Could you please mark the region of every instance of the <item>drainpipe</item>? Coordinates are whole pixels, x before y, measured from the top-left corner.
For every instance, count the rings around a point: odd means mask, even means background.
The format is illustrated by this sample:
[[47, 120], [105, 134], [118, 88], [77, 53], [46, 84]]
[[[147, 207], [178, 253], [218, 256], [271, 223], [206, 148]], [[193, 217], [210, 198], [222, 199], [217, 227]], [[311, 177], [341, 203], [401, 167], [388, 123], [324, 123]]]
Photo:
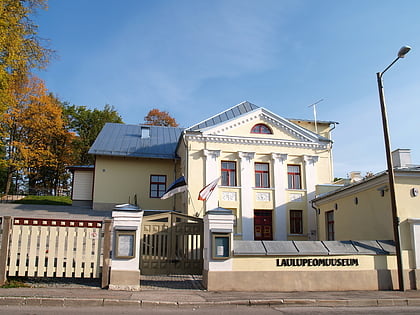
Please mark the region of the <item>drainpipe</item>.
[[316, 214], [316, 240], [319, 240], [319, 216], [320, 212], [319, 214], [319, 209], [314, 206], [314, 202], [315, 201], [311, 200], [311, 207], [315, 210]]

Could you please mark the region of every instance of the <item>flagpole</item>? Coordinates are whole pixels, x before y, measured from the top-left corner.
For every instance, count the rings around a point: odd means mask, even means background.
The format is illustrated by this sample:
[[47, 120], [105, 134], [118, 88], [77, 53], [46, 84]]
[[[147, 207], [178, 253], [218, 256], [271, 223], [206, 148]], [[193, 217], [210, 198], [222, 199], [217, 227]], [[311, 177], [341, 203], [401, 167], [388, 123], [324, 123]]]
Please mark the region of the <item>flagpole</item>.
[[321, 99], [316, 102], [308, 106], [309, 107], [313, 107], [314, 118], [315, 128], [315, 133], [319, 134], [318, 133], [317, 124], [317, 120], [316, 105], [321, 102], [325, 100], [323, 99]]

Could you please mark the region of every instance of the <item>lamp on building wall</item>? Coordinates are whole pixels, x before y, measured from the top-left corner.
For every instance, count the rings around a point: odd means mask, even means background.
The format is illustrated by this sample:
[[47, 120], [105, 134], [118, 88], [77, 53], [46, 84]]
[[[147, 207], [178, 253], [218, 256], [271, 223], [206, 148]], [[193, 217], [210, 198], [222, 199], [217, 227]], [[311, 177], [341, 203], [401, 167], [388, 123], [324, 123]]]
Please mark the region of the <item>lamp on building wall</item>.
[[405, 56], [412, 48], [408, 46], [403, 46], [399, 51], [396, 59], [387, 67], [381, 72], [377, 72], [377, 78], [381, 110], [386, 154], [387, 166], [389, 181], [389, 186], [393, 223], [393, 230], [396, 249], [397, 264], [398, 274], [399, 290], [404, 292], [404, 281], [402, 257], [400, 238], [400, 230], [399, 228], [400, 220], [398, 216], [395, 189], [395, 182], [392, 158], [391, 153], [389, 131], [388, 127], [387, 114], [384, 93], [382, 78], [384, 73], [400, 59], [405, 57]]

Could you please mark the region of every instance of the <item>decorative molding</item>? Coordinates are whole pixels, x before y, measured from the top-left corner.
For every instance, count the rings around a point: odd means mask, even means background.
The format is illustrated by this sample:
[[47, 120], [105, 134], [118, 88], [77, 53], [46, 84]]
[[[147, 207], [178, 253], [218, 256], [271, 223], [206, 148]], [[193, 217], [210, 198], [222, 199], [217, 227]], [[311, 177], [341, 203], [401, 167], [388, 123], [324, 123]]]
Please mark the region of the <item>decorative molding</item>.
[[315, 163], [317, 163], [319, 159], [319, 156], [314, 156], [304, 155], [303, 158], [304, 162], [308, 165], [315, 165]]
[[283, 123], [278, 121], [278, 120], [261, 113], [260, 116], [260, 118], [264, 121], [268, 123], [276, 126], [280, 129], [284, 130], [287, 133], [294, 136], [303, 141], [310, 141], [307, 137], [301, 136], [303, 135], [299, 133], [294, 130], [290, 127]]
[[220, 134], [230, 130], [234, 128], [253, 121], [254, 120], [259, 118], [259, 115], [257, 114], [253, 114], [252, 116], [248, 116], [239, 121], [236, 119], [235, 119], [229, 123], [223, 124], [224, 125], [220, 127], [214, 131], [216, 134]]
[[239, 151], [238, 153], [238, 157], [241, 159], [245, 159], [245, 160], [249, 161], [253, 160], [255, 156], [255, 152], [245, 152]]
[[271, 156], [272, 160], [277, 160], [282, 163], [287, 160], [288, 156], [288, 154], [276, 153], [272, 153]]
[[186, 137], [189, 141], [206, 142], [241, 145], [263, 145], [279, 147], [288, 147], [286, 148], [294, 147], [312, 149], [329, 149], [329, 145], [313, 142], [307, 142], [291, 140], [277, 139], [251, 138], [232, 136], [210, 135], [186, 135]]
[[270, 193], [266, 192], [257, 192], [256, 195], [256, 201], [270, 201]]
[[220, 155], [221, 151], [219, 150], [211, 150], [203, 149], [203, 154], [206, 158], [210, 157], [214, 159], [218, 158]]
[[222, 193], [222, 200], [225, 201], [237, 201], [237, 194], [236, 192], [224, 191]]
[[300, 126], [296, 125], [285, 119], [279, 116], [273, 118], [270, 113], [264, 112], [263, 107], [257, 112], [251, 113], [241, 118], [237, 117], [237, 118], [230, 121], [225, 121], [222, 125], [217, 128], [213, 129], [214, 134], [222, 134], [232, 129], [256, 120], [261, 120], [269, 124], [273, 125], [291, 135], [303, 141], [312, 141], [316, 140], [315, 136], [309, 134], [305, 134], [306, 132], [302, 130], [294, 130], [297, 129], [301, 129]]

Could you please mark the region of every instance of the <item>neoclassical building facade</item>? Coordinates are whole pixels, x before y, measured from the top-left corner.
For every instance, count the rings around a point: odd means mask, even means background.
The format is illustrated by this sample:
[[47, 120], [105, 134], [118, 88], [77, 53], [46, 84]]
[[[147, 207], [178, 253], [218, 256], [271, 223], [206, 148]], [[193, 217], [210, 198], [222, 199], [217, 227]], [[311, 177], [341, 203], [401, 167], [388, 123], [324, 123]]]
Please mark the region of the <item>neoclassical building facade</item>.
[[[184, 206], [189, 214], [202, 216], [206, 211], [219, 207], [231, 209], [235, 215], [235, 238], [245, 240], [297, 240], [316, 239], [316, 213], [309, 201], [315, 197], [315, 186], [320, 183], [328, 183], [332, 181], [332, 143], [329, 132], [335, 127], [335, 122], [318, 122], [315, 128], [315, 122], [285, 119], [267, 110], [246, 102], [244, 102], [185, 130], [177, 152], [181, 159], [181, 169], [188, 179], [189, 193], [192, 198], [187, 198]], [[218, 178], [220, 179], [209, 199], [203, 202], [194, 198], [204, 186]], [[316, 128], [320, 134], [314, 133]]]

